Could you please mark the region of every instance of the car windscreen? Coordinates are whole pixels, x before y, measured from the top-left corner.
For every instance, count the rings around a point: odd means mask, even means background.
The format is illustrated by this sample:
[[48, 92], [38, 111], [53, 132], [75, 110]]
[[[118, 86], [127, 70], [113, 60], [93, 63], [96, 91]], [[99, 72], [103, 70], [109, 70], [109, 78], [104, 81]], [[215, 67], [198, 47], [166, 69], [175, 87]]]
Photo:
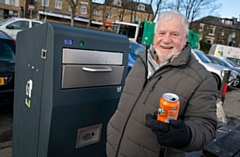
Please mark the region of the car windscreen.
[[15, 61], [15, 45], [13, 41], [11, 40], [0, 39], [0, 62], [9, 62], [14, 63]]
[[197, 50], [194, 50], [194, 51], [199, 58], [200, 58], [202, 62], [207, 63], [212, 63], [210, 59], [202, 52]]
[[123, 24], [113, 24], [112, 27], [112, 32], [119, 34], [121, 34], [125, 35], [129, 38], [133, 38], [135, 37], [135, 33], [137, 28], [136, 26], [127, 25]]

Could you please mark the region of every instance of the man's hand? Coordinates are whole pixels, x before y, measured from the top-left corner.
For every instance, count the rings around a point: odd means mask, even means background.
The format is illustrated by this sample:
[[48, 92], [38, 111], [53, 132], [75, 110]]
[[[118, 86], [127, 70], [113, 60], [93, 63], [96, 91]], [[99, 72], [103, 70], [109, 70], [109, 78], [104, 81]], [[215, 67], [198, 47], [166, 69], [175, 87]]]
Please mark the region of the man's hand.
[[153, 132], [157, 135], [157, 139], [160, 145], [177, 148], [183, 148], [189, 145], [190, 141], [191, 143], [192, 136], [190, 128], [181, 120], [180, 119], [176, 120], [169, 120], [169, 123], [166, 123], [155, 120], [157, 119], [157, 110], [153, 115], [151, 114], [146, 114], [146, 126], [152, 129]]

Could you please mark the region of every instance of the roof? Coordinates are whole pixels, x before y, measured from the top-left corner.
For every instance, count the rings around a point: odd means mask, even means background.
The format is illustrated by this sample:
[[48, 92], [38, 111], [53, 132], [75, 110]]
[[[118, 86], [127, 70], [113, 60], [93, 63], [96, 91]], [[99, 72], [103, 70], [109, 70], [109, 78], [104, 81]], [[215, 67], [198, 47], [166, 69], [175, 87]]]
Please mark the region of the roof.
[[[195, 22], [199, 22], [208, 24], [218, 26], [232, 29], [236, 29], [240, 30], [240, 22], [238, 22], [236, 18], [228, 19], [230, 18], [221, 18], [212, 16], [208, 16], [206, 17], [205, 17], [195, 21], [193, 21], [193, 23]], [[232, 21], [232, 24], [228, 24], [221, 22], [223, 21], [227, 21], [225, 20]]]

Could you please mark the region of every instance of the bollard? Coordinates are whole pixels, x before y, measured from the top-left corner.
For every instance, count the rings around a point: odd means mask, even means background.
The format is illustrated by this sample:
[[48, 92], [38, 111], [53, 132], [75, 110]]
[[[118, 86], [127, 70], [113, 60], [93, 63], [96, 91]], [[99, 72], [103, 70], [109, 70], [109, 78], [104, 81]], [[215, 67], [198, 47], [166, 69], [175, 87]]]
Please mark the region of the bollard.
[[229, 80], [228, 82], [231, 71], [229, 70], [224, 70], [224, 73], [223, 82], [222, 82], [219, 94], [220, 100], [221, 98], [222, 103], [224, 103], [225, 96], [227, 91]]

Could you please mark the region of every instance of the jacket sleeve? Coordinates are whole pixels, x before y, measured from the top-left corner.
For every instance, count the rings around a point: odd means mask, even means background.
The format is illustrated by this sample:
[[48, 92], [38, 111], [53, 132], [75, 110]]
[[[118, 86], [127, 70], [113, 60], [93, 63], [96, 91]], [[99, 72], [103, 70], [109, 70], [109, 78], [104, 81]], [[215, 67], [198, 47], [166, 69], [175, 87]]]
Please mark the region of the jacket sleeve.
[[217, 84], [214, 78], [215, 77], [209, 77], [205, 80], [204, 80], [193, 94], [190, 100], [189, 100], [187, 108], [185, 113], [184, 118], [185, 123], [189, 126], [192, 132], [192, 139], [189, 145], [181, 150], [186, 151], [194, 151], [203, 149], [203, 148], [215, 138], [217, 125], [216, 104], [218, 94], [217, 91]]

